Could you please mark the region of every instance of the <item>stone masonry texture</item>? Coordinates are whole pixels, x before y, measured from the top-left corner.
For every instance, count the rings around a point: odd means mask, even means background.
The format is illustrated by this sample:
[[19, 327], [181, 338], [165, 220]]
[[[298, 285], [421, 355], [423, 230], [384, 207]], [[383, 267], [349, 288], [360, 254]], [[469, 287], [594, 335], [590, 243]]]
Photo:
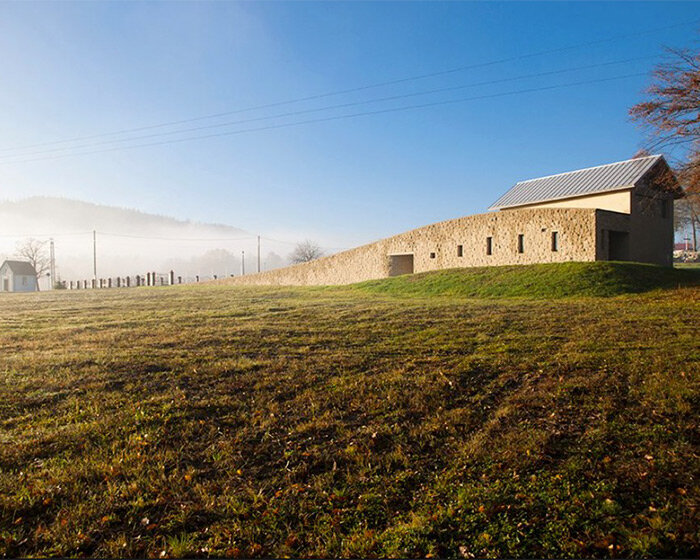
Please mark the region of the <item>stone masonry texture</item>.
[[[486, 213], [436, 223], [313, 261], [263, 273], [227, 279], [227, 283], [251, 285], [340, 285], [388, 277], [392, 271], [411, 272], [405, 268], [411, 260], [399, 256], [412, 255], [414, 273], [451, 268], [574, 261], [594, 261], [603, 249], [597, 243], [597, 222], [607, 215], [619, 216], [623, 223], [629, 216], [617, 213], [585, 208], [538, 208]], [[557, 232], [558, 248], [555, 252], [552, 245], [552, 233]], [[491, 255], [487, 255], [487, 238], [491, 238]], [[519, 252], [519, 238], [522, 234], [522, 252]]]

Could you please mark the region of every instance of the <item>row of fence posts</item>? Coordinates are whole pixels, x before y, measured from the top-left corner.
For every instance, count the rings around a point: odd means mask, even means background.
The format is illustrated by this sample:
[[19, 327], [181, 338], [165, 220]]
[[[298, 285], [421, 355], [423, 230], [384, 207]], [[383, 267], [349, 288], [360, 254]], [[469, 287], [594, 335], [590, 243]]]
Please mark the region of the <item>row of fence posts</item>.
[[[131, 287], [152, 286], [160, 286], [182, 284], [183, 280], [181, 276], [175, 277], [175, 273], [171, 270], [168, 274], [165, 275], [154, 272], [148, 272], [145, 276], [137, 275], [133, 277], [128, 276], [124, 277], [108, 278], [103, 278], [88, 280], [69, 281], [67, 288], [72, 290], [79, 289], [95, 289]], [[196, 283], [200, 281], [200, 277], [198, 274], [195, 278]], [[217, 279], [217, 275], [213, 275], [213, 279]]]

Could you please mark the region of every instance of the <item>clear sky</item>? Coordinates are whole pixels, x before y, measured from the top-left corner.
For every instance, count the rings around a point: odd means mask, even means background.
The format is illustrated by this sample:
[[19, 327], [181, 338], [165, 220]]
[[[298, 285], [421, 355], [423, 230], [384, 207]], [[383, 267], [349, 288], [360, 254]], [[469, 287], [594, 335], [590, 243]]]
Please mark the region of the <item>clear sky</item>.
[[[258, 233], [296, 238], [312, 237], [325, 246], [347, 247], [437, 221], [483, 211], [515, 181], [629, 158], [645, 143], [643, 133], [627, 116], [628, 107], [641, 100], [652, 69], [662, 58], [664, 46], [698, 48], [700, 4], [694, 2], [476, 3], [446, 2], [153, 2], [1, 2], [0, 7], [0, 199], [39, 195], [63, 196], [200, 221], [225, 223]], [[192, 119], [185, 123], [109, 136], [86, 137]], [[259, 109], [235, 111], [342, 91], [354, 91]], [[431, 106], [388, 112], [377, 111], [423, 104]], [[176, 142], [172, 140], [215, 134], [219, 136]], [[40, 145], [73, 138], [85, 138], [71, 143]], [[113, 148], [152, 143], [156, 145], [119, 150]], [[333, 117], [376, 111], [347, 119]]]

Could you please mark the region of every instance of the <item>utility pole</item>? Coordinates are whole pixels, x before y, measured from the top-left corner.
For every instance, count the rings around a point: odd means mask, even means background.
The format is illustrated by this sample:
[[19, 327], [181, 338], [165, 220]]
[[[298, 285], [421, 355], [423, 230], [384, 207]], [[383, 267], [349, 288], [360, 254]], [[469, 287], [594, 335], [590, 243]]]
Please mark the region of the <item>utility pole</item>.
[[241, 269], [241, 275], [244, 276], [245, 274], [245, 252], [246, 251], [242, 250]]
[[261, 238], [259, 234], [257, 237], [257, 272], [260, 273], [261, 271]]
[[97, 279], [97, 261], [96, 240], [96, 230], [93, 230], [93, 271], [94, 277], [93, 275], [95, 282]]
[[50, 289], [54, 288], [56, 282], [55, 273], [55, 260], [54, 241], [52, 237], [50, 240]]

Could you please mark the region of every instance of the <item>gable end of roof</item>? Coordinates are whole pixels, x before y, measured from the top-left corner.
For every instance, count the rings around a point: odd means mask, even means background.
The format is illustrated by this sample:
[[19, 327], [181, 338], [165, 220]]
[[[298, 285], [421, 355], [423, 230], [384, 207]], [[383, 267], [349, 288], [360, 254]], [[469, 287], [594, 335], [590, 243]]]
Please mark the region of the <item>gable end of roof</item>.
[[36, 276], [36, 271], [32, 264], [26, 261], [7, 260], [3, 263], [2, 267], [7, 266], [11, 270], [13, 274], [27, 276]]
[[494, 203], [489, 209], [496, 210], [567, 199], [634, 188], [649, 172], [661, 162], [668, 168], [662, 155], [649, 156], [542, 177], [518, 182]]

